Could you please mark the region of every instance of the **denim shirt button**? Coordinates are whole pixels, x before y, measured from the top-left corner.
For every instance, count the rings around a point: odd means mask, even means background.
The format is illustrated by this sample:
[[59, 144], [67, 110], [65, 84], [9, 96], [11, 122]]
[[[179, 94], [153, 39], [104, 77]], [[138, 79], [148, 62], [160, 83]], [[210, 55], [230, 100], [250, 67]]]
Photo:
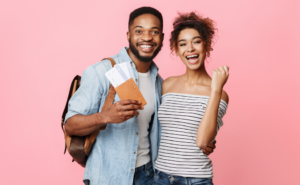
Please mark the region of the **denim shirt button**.
[[135, 134], [138, 135], [138, 133]]
[[134, 150], [133, 154], [137, 153], [135, 152]]
[[131, 169], [131, 171], [134, 171], [134, 169]]

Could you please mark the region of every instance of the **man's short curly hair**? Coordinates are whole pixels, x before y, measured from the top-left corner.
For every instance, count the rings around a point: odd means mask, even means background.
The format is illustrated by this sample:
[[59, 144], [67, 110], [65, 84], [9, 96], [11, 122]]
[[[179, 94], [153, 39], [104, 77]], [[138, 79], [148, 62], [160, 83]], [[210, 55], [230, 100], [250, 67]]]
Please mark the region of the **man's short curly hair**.
[[163, 19], [162, 15], [159, 11], [154, 8], [150, 7], [139, 7], [141, 8], [136, 9], [130, 13], [128, 25], [128, 30], [130, 26], [133, 23], [134, 19], [141, 15], [146, 14], [151, 14], [155, 16], [160, 20], [161, 24], [161, 29], [163, 29]]
[[170, 48], [172, 52], [177, 51], [178, 47], [177, 45], [178, 41], [178, 37], [181, 31], [187, 28], [192, 28], [197, 30], [200, 35], [202, 40], [204, 41], [207, 58], [208, 57], [210, 56], [210, 51], [212, 51], [213, 50], [212, 45], [214, 43], [213, 38], [214, 40], [214, 35], [217, 30], [215, 27], [215, 22], [209, 18], [204, 18], [196, 13], [197, 12], [191, 12], [189, 13], [179, 13], [179, 16], [175, 18], [175, 20], [173, 23], [173, 30], [171, 33], [170, 44]]

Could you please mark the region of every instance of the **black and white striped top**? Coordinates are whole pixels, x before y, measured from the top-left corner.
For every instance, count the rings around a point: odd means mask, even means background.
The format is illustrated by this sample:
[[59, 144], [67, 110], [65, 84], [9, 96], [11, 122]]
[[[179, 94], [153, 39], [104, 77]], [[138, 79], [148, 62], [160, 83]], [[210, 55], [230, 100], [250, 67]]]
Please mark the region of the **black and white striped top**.
[[[159, 108], [158, 115], [162, 130], [158, 157], [155, 166], [156, 169], [168, 174], [185, 177], [206, 178], [213, 178], [212, 162], [195, 143], [199, 125], [204, 114], [209, 98], [208, 96], [195, 95], [175, 93], [167, 93], [162, 96], [162, 102]], [[217, 121], [217, 132], [223, 124], [222, 118], [226, 112], [227, 104], [225, 101], [221, 100], [219, 106]]]

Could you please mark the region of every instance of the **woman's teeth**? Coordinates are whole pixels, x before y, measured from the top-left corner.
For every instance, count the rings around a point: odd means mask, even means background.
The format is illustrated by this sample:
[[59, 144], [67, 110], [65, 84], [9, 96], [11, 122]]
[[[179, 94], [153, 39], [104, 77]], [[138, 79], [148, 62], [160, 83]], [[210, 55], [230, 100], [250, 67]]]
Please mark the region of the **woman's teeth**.
[[199, 55], [190, 55], [185, 57], [187, 58], [187, 59], [189, 63], [193, 64], [197, 62], [198, 60]]
[[187, 59], [197, 57], [197, 59], [199, 55], [191, 55], [186, 57]]

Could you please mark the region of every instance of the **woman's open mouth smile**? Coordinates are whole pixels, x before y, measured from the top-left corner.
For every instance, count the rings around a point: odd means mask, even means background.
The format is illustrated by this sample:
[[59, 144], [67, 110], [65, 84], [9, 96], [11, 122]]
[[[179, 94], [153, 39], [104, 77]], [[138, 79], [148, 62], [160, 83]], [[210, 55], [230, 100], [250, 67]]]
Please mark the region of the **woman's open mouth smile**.
[[187, 61], [191, 64], [194, 64], [198, 61], [199, 55], [195, 54], [190, 54], [192, 55], [187, 55], [186, 57]]

